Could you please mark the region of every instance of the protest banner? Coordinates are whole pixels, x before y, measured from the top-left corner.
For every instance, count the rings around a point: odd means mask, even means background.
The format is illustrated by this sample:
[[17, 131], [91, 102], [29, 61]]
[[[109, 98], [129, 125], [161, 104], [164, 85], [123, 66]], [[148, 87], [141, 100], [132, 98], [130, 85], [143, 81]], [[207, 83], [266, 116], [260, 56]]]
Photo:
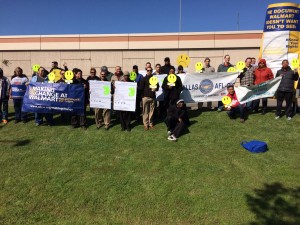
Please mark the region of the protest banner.
[[135, 111], [136, 101], [136, 97], [137, 83], [129, 82], [127, 82], [115, 81], [114, 86], [115, 84], [114, 100], [114, 104], [113, 102], [114, 108], [114, 110], [127, 111]]
[[90, 93], [90, 107], [93, 108], [107, 109], [111, 109], [111, 82], [107, 81], [99, 81], [91, 80], [89, 81]]
[[275, 75], [276, 71], [280, 69], [281, 67], [282, 60], [287, 59], [290, 61], [293, 59], [300, 59], [300, 53], [299, 55], [300, 48], [299, 44], [300, 26], [299, 22], [300, 16], [300, 5], [293, 3], [279, 3], [275, 4], [268, 5], [264, 27], [264, 31], [260, 51], [259, 58], [264, 58], [268, 63], [268, 65], [272, 70]]
[[27, 88], [23, 101], [22, 111], [26, 112], [41, 113], [52, 113], [50, 114], [59, 113], [70, 113], [78, 115], [84, 115], [84, 89], [83, 85], [79, 84], [70, 85], [62, 83], [38, 83], [30, 83]]
[[235, 91], [238, 99], [241, 104], [247, 103], [247, 102], [262, 98], [273, 97], [275, 94], [280, 84], [282, 78], [281, 76], [276, 78], [262, 83], [257, 85], [251, 86], [240, 86], [235, 88]]
[[227, 85], [235, 83], [236, 80], [239, 73], [238, 72], [232, 73], [222, 72], [217, 73], [211, 73], [201, 74], [197, 73], [182, 75], [181, 77], [184, 88], [181, 94], [181, 98], [188, 103], [202, 102], [215, 101], [221, 101], [222, 97], [227, 94]]
[[11, 94], [13, 99], [22, 99], [25, 94], [26, 90], [26, 88], [27, 88], [25, 84], [23, 85], [18, 85], [12, 84], [11, 87]]

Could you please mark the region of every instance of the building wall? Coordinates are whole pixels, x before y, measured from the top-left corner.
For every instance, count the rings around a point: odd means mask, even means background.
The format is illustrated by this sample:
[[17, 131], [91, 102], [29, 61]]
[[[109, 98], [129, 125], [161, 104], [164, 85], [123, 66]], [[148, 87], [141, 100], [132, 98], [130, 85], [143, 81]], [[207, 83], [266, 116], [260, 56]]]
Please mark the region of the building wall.
[[248, 57], [258, 57], [262, 31], [245, 31], [243, 32], [219, 32], [205, 33], [159, 34], [138, 34], [116, 35], [67, 35], [45, 36], [0, 36], [0, 61], [9, 60], [8, 66], [1, 65], [6, 75], [11, 76], [14, 70], [18, 65], [22, 68], [25, 74], [30, 76], [32, 73], [31, 65], [38, 64], [50, 70], [51, 61], [57, 61], [61, 67], [65, 61], [70, 69], [76, 67], [82, 69], [84, 75], [88, 75], [90, 67], [95, 67], [98, 71], [101, 66], [106, 65], [113, 72], [115, 66], [120, 65], [125, 70], [131, 70], [133, 65], [138, 65], [140, 69], [144, 69], [145, 63], [149, 61], [154, 67], [156, 63], [164, 64], [163, 60], [166, 56], [170, 57], [172, 65], [176, 66], [176, 58], [181, 54], [188, 54], [191, 60], [188, 71], [195, 72], [194, 66], [196, 62], [203, 62], [205, 57], [210, 57], [212, 66], [216, 67], [223, 62], [224, 55], [229, 54], [231, 57], [231, 62], [235, 63]]

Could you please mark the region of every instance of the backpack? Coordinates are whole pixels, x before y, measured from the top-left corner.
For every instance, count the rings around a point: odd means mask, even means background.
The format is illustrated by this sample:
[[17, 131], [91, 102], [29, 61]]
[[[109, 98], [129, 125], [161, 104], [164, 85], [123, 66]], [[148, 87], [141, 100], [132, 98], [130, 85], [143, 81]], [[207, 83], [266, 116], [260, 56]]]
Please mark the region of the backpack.
[[254, 140], [247, 142], [246, 141], [242, 141], [241, 144], [245, 149], [253, 153], [259, 153], [266, 152], [268, 149], [267, 143], [262, 141]]

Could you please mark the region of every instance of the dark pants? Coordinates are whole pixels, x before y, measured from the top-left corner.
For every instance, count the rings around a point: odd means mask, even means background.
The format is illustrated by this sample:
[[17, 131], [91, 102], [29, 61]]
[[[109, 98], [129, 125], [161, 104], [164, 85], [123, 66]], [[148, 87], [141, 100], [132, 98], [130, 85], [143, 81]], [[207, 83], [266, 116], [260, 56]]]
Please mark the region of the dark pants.
[[45, 113], [35, 113], [35, 123], [40, 125], [41, 124], [43, 123], [43, 118], [44, 116], [46, 120], [48, 124], [49, 125], [53, 125], [53, 114]]
[[141, 116], [141, 104], [142, 98], [139, 96], [138, 95], [136, 99], [136, 103], [135, 118], [136, 120], [140, 120]]
[[222, 102], [223, 101], [218, 101], [218, 109], [222, 110], [224, 106]]
[[13, 99], [14, 105], [15, 115], [15, 119], [16, 121], [20, 121], [21, 120], [26, 121], [27, 117], [27, 113], [26, 112], [22, 112], [22, 109], [23, 99]]
[[119, 112], [121, 127], [124, 130], [130, 130], [131, 128], [130, 123], [131, 125], [131, 117], [132, 113], [128, 111], [119, 111]]
[[268, 98], [262, 98], [262, 99], [258, 99], [253, 101], [253, 107], [255, 111], [258, 111], [260, 102], [260, 100], [262, 100], [262, 110], [264, 111], [268, 110], [267, 109]]
[[72, 115], [71, 120], [71, 124], [73, 127], [77, 127], [78, 125], [82, 127], [86, 126], [86, 115], [80, 116], [76, 115]]
[[227, 111], [227, 113], [230, 118], [234, 118], [235, 116], [235, 114], [239, 114], [240, 118], [241, 119], [245, 119], [245, 117], [244, 108], [242, 104], [240, 104], [236, 107], [230, 109], [232, 110]]
[[277, 100], [277, 105], [276, 112], [276, 116], [280, 116], [282, 107], [282, 104], [285, 99], [286, 103], [286, 115], [287, 117], [291, 117], [292, 115], [292, 108], [293, 92], [287, 92], [277, 91], [277, 96], [276, 94]]
[[2, 120], [8, 120], [8, 100], [0, 100], [0, 123], [1, 121]]
[[171, 116], [167, 116], [165, 120], [165, 122], [167, 126], [167, 130], [172, 132], [172, 133], [177, 139], [180, 136], [187, 127], [187, 125], [183, 122], [180, 123], [177, 118]]

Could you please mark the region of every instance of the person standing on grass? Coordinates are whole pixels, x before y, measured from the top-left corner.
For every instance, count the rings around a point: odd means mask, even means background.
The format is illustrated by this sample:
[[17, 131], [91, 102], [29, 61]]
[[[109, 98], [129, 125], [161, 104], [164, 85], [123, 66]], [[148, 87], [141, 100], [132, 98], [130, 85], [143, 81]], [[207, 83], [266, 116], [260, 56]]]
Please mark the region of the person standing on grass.
[[14, 74], [12, 77], [11, 83], [10, 96], [13, 100], [15, 113], [15, 124], [21, 121], [21, 119], [23, 123], [27, 123], [27, 113], [22, 111], [23, 99], [25, 93], [26, 87], [27, 86], [29, 81], [26, 75], [23, 74], [23, 70], [19, 67], [18, 67], [14, 70]]
[[[273, 73], [271, 69], [267, 67], [266, 60], [264, 59], [260, 59], [258, 64], [258, 68], [255, 71], [254, 75], [254, 79], [255, 85], [257, 85], [267, 81], [270, 80], [274, 79], [274, 77]], [[262, 98], [262, 115], [263, 115], [267, 112], [267, 108], [268, 98]], [[260, 101], [260, 99], [258, 99], [253, 101], [253, 107], [255, 112], [258, 112]]]
[[[111, 121], [110, 114], [110, 109], [104, 109], [96, 108], [95, 111], [95, 120], [97, 129], [100, 129], [103, 125], [104, 123], [105, 127], [105, 130], [108, 130], [110, 126]], [[108, 81], [106, 77], [106, 73], [103, 71], [101, 71], [100, 76], [100, 81]]]
[[[252, 61], [250, 57], [247, 57], [245, 61], [245, 67], [241, 73], [240, 73], [238, 77], [240, 80], [240, 85], [243, 86], [253, 86], [254, 84], [254, 73], [255, 69], [254, 68], [251, 64]], [[247, 108], [250, 112], [252, 109], [252, 101], [248, 101], [246, 105]]]
[[147, 73], [146, 75], [141, 81], [140, 87], [141, 91], [143, 110], [143, 120], [144, 128], [145, 130], [152, 129], [154, 128], [154, 124], [153, 120], [155, 107], [156, 101], [156, 93], [159, 89], [159, 84], [157, 83], [155, 88], [151, 87], [150, 80], [153, 77], [152, 72], [152, 68], [147, 68]]
[[282, 67], [281, 69], [277, 71], [276, 76], [277, 77], [281, 76], [282, 78], [281, 82], [277, 90], [277, 96], [276, 94], [277, 100], [276, 115], [275, 119], [279, 119], [281, 115], [282, 104], [285, 98], [286, 104], [286, 114], [287, 120], [291, 120], [292, 118], [292, 104], [293, 96], [295, 91], [294, 86], [294, 82], [298, 80], [299, 76], [297, 70], [294, 71], [290, 68], [288, 60], [283, 60], [282, 63]]
[[181, 99], [176, 102], [176, 105], [172, 105], [168, 108], [167, 115], [165, 122], [167, 126], [168, 140], [173, 141], [177, 141], [177, 140], [184, 131], [190, 124], [190, 123], [186, 106], [183, 99]]
[[88, 82], [83, 78], [82, 77], [82, 71], [79, 69], [74, 67], [73, 72], [75, 76], [75, 79], [73, 80], [73, 84], [81, 84], [84, 88], [84, 114], [79, 116], [77, 115], [72, 115], [71, 120], [71, 124], [73, 128], [75, 128], [79, 126], [83, 129], [85, 130], [87, 129], [86, 118], [86, 108], [88, 101], [89, 92], [88, 91]]
[[[52, 126], [53, 124], [53, 114], [47, 113], [35, 113], [35, 122], [36, 126], [41, 126], [39, 125], [43, 124], [43, 118], [44, 116], [47, 122], [48, 126]], [[40, 67], [37, 73], [37, 76], [34, 76], [31, 80], [30, 82], [33, 83], [37, 82], [46, 83], [48, 82], [48, 77], [46, 76], [44, 67]]]
[[8, 78], [4, 76], [4, 74], [2, 68], [0, 68], [0, 123], [7, 124], [8, 122], [8, 105], [10, 89], [10, 82]]
[[132, 71], [132, 72], [136, 73], [136, 79], [133, 81], [137, 83], [137, 88], [136, 103], [135, 118], [137, 122], [140, 122], [141, 114], [141, 103], [142, 99], [140, 87], [140, 83], [143, 77], [143, 75], [139, 73], [139, 70], [137, 65], [134, 65]]
[[[228, 54], [224, 56], [224, 63], [220, 64], [218, 67], [217, 72], [227, 72], [227, 71], [230, 67], [234, 67], [235, 66], [231, 64], [230, 61], [230, 57]], [[223, 105], [221, 101], [218, 101], [218, 107], [217, 111], [220, 112], [222, 111], [223, 107]]]
[[235, 114], [239, 114], [240, 118], [240, 122], [243, 123], [244, 123], [245, 120], [244, 105], [240, 104], [238, 100], [235, 92], [234, 87], [232, 84], [229, 84], [227, 87], [228, 94], [226, 95], [231, 98], [231, 102], [229, 105], [225, 106], [225, 110], [226, 110], [228, 115], [230, 119], [235, 119]]

